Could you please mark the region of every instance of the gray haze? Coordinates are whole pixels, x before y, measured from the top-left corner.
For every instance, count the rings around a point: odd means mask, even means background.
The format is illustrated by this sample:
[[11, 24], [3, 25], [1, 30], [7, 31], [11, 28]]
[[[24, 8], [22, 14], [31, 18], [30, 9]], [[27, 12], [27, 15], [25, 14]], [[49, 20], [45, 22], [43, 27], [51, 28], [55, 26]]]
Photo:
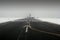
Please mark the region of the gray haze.
[[11, 17], [9, 18], [16, 17], [25, 17], [30, 13], [33, 15], [31, 16], [42, 18], [60, 18], [60, 1], [0, 1], [0, 17]]

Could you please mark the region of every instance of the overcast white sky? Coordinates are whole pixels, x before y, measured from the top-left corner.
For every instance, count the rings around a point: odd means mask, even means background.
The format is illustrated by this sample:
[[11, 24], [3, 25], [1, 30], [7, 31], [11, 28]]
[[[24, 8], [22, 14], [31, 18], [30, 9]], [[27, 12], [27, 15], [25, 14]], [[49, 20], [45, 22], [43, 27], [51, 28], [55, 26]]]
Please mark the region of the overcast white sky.
[[11, 18], [13, 17], [16, 18], [20, 17], [18, 18], [22, 17], [26, 17], [30, 12], [32, 15], [32, 16], [42, 18], [60, 18], [60, 1], [40, 1], [34, 0], [36, 1], [31, 1], [27, 0], [29, 1], [26, 0], [24, 1], [0, 1], [0, 17], [4, 17]]
[[41, 20], [47, 21], [55, 23], [60, 24], [60, 1], [41, 1], [35, 0], [31, 1], [31, 0], [26, 1], [28, 0], [23, 1], [19, 1], [15, 0], [17, 1], [0, 1], [0, 23], [3, 22], [4, 22], [17, 19], [26, 17], [26, 15], [27, 17], [30, 12], [32, 16], [37, 18], [37, 17]]

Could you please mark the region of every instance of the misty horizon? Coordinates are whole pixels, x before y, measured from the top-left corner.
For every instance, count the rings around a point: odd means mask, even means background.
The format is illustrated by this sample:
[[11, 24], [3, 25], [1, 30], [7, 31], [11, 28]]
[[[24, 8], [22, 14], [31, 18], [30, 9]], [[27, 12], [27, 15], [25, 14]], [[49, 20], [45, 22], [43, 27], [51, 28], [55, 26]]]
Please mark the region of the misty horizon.
[[30, 12], [33, 17], [46, 18], [60, 18], [60, 1], [29, 1], [25, 0], [27, 1], [0, 1], [0, 17], [8, 17], [6, 18], [10, 17], [8, 18], [15, 17], [15, 18], [18, 17], [16, 18], [21, 17], [25, 17], [29, 15]]

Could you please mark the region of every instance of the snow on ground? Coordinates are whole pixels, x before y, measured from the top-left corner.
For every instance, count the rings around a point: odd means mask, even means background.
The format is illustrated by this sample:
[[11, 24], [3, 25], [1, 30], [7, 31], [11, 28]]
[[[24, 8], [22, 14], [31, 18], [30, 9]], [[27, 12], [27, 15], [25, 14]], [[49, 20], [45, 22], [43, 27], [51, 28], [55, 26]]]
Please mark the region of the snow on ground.
[[60, 19], [58, 18], [37, 18], [40, 20], [49, 22], [53, 23], [60, 24]]
[[[43, 21], [45, 21], [50, 22], [58, 24], [60, 24], [60, 19], [58, 18], [36, 18]], [[0, 18], [0, 23], [9, 21], [13, 21], [17, 19], [22, 19], [20, 18]]]
[[0, 23], [9, 21], [13, 21], [17, 19], [20, 19], [18, 18], [0, 18]]

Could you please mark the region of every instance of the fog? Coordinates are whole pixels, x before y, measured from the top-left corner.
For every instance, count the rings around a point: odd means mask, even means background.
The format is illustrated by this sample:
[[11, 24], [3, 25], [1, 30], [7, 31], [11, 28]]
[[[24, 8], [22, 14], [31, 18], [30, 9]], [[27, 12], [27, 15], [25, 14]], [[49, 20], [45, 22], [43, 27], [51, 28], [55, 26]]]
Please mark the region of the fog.
[[40, 20], [47, 21], [55, 23], [60, 24], [59, 21], [60, 23], [60, 1], [46, 1], [32, 0], [33, 1], [29, 0], [28, 1], [26, 0], [25, 1], [23, 0], [20, 1], [16, 0], [14, 1], [0, 1], [0, 24], [1, 22], [12, 21], [18, 19], [24, 18], [28, 16], [30, 14], [34, 17]]
[[30, 13], [33, 17], [46, 18], [60, 18], [60, 1], [30, 1], [24, 0], [26, 1], [0, 1], [0, 17], [9, 18], [19, 18], [28, 16]]

